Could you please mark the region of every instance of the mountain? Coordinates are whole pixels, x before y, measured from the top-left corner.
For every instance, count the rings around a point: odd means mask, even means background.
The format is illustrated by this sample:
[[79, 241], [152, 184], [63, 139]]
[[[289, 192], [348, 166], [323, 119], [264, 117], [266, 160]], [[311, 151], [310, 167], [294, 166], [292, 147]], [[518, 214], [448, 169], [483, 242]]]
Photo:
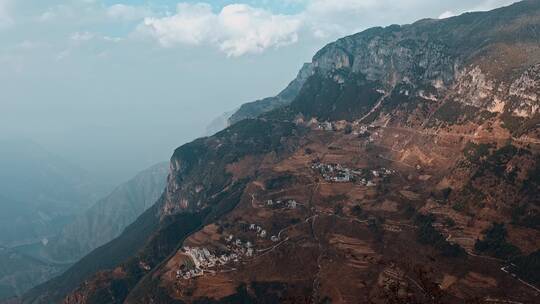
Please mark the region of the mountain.
[[244, 119], [255, 118], [264, 113], [289, 104], [297, 95], [306, 81], [313, 73], [313, 68], [311, 63], [305, 63], [299, 72], [297, 77], [282, 91], [276, 96], [267, 98], [244, 104], [228, 118], [228, 126]]
[[221, 115], [212, 120], [207, 126], [205, 132], [205, 136], [210, 136], [228, 127], [229, 125], [229, 119], [237, 110], [237, 109], [232, 111], [224, 113]]
[[58, 232], [64, 224], [68, 222], [71, 217], [85, 209], [107, 190], [107, 185], [102, 185], [91, 177], [82, 169], [45, 150], [40, 146], [30, 141], [22, 140], [1, 140], [0, 145], [0, 206], [0, 245], [11, 246], [38, 241]]
[[161, 195], [165, 186], [169, 167], [167, 163], [159, 163], [141, 172], [127, 182], [118, 187], [110, 194], [96, 203], [85, 212], [77, 217], [63, 228], [60, 234], [48, 244], [45, 250], [49, 256], [55, 260], [68, 261], [76, 261], [94, 249], [101, 246], [117, 237], [126, 227], [137, 219], [140, 215], [154, 204]]
[[66, 269], [68, 265], [47, 263], [20, 253], [15, 250], [7, 248], [0, 248], [0, 299], [3, 299], [21, 295], [29, 289], [48, 280], [55, 275]]
[[[422, 20], [410, 25], [373, 28], [331, 43], [318, 52], [309, 65], [311, 71], [291, 101], [285, 102], [252, 118], [242, 119], [215, 135], [193, 141], [177, 149], [172, 156], [166, 190], [158, 201], [114, 240], [90, 253], [59, 277], [31, 290], [22, 298], [23, 303], [460, 303], [536, 303], [540, 301], [540, 243], [540, 131], [538, 127], [540, 112], [540, 2], [529, 0], [488, 12], [472, 13], [441, 20]], [[272, 102], [263, 102], [256, 109], [272, 107]]]
[[206, 135], [209, 136], [214, 134], [241, 120], [251, 118], [255, 118], [262, 114], [283, 106], [290, 104], [297, 95], [305, 82], [311, 75], [313, 71], [311, 63], [306, 63], [302, 67], [297, 76], [286, 88], [277, 95], [273, 97], [270, 97], [243, 104], [239, 108], [221, 115], [212, 121], [206, 128]]
[[[0, 250], [0, 277], [0, 299], [21, 295], [29, 289], [54, 277], [66, 270], [69, 266], [94, 249], [101, 246], [117, 237], [124, 229], [154, 204], [163, 192], [169, 168], [168, 163], [159, 163], [141, 172], [127, 182], [119, 186], [107, 196], [100, 200], [87, 210], [73, 219], [56, 235], [49, 237], [47, 242], [41, 242]], [[23, 216], [15, 210], [6, 210], [0, 216], [1, 222], [7, 222], [9, 218]], [[1, 228], [5, 233], [17, 227], [6, 226]], [[13, 202], [12, 206], [22, 206]]]

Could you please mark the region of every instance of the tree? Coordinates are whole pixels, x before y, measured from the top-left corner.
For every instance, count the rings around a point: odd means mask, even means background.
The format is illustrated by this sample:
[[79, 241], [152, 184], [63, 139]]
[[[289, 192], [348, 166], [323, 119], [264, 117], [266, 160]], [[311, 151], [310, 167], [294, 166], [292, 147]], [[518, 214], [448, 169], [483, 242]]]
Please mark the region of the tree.
[[520, 250], [515, 246], [507, 242], [506, 238], [507, 236], [507, 231], [505, 225], [502, 223], [493, 223], [491, 227], [484, 231], [484, 240], [477, 240], [475, 244], [475, 250], [479, 252], [488, 254], [501, 259], [507, 259], [516, 256], [520, 254]]
[[348, 135], [349, 134], [351, 134], [353, 130], [351, 125], [349, 124], [348, 124], [345, 126], [344, 133]]
[[363, 210], [361, 206], [359, 205], [355, 205], [351, 210], [352, 214], [358, 218], [360, 218], [363, 214]]

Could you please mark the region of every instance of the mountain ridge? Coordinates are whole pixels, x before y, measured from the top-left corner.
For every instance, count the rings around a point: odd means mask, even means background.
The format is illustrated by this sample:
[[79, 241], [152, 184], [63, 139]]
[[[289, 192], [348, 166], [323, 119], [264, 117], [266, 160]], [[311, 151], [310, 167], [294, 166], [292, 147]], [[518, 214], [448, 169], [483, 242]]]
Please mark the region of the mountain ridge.
[[[25, 297], [25, 303], [42, 303], [63, 299], [63, 303], [377, 303], [536, 302], [539, 298], [538, 280], [530, 269], [538, 269], [540, 191], [540, 136], [537, 123], [540, 86], [536, 73], [540, 59], [536, 43], [540, 41], [540, 2], [528, 0], [489, 12], [467, 14], [444, 20], [423, 20], [412, 25], [370, 29], [329, 44], [315, 55], [309, 74], [291, 102], [236, 123], [213, 136], [196, 140], [177, 149], [171, 159], [171, 170], [163, 197], [137, 221], [150, 221], [144, 239], [124, 253], [121, 249], [132, 236], [129, 231], [96, 251], [69, 272], [85, 271], [74, 280], [66, 275], [35, 289]], [[88, 267], [99, 256], [109, 255], [118, 263]], [[147, 226], [135, 223], [129, 227], [135, 231]]]

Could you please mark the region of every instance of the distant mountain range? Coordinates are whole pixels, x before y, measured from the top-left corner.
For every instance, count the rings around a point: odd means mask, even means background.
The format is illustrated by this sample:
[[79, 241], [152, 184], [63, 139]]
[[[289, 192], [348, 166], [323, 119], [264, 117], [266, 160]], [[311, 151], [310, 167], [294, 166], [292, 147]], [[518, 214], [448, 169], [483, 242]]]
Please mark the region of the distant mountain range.
[[120, 235], [123, 230], [145, 211], [153, 205], [161, 195], [166, 184], [166, 179], [169, 169], [169, 164], [165, 162], [153, 166], [139, 173], [132, 179], [116, 188], [112, 193], [97, 202], [85, 212], [66, 225], [62, 230], [46, 247], [47, 255], [55, 260], [70, 261], [75, 261], [96, 248], [101, 246]]
[[24, 140], [2, 140], [0, 146], [0, 245], [11, 246], [38, 241], [57, 233], [71, 217], [82, 212], [100, 197], [106, 193], [108, 186], [102, 185], [82, 169], [47, 151], [37, 144]]
[[[118, 187], [104, 198], [98, 200], [94, 197], [103, 192], [103, 186], [96, 186], [84, 171], [47, 152], [37, 144], [25, 141], [3, 141], [0, 145], [0, 180], [0, 299], [20, 295], [28, 289], [57, 275], [90, 251], [108, 242], [116, 237], [143, 212], [153, 205], [163, 192], [169, 167], [167, 162], [154, 165]], [[4, 198], [3, 193], [19, 199]]]
[[321, 49], [304, 68], [288, 93], [241, 107], [231, 118], [227, 128], [209, 137], [201, 138], [177, 148], [171, 159], [170, 172], [163, 195], [116, 239], [92, 251], [63, 274], [29, 291], [19, 300], [24, 303], [100, 304], [105, 303], [145, 304], [200, 303], [540, 303], [540, 139], [540, 1], [525, 0], [504, 8], [439, 20], [427, 19], [408, 25], [373, 28], [338, 40]]

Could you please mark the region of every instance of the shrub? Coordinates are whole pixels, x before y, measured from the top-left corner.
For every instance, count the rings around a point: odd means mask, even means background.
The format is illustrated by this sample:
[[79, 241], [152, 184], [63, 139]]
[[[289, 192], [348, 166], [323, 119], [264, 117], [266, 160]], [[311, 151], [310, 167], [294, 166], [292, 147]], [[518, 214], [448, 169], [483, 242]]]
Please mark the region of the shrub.
[[465, 251], [459, 245], [450, 243], [446, 240], [442, 234], [433, 227], [433, 223], [435, 219], [433, 215], [431, 214], [426, 215], [418, 214], [415, 219], [415, 223], [419, 226], [417, 233], [417, 237], [418, 241], [422, 244], [431, 245], [439, 251], [440, 251], [443, 256], [452, 257], [456, 257], [465, 256]]
[[493, 225], [488, 229], [484, 231], [484, 240], [477, 240], [475, 244], [475, 250], [482, 253], [488, 254], [495, 257], [502, 259], [508, 259], [516, 256], [520, 254], [520, 250], [515, 246], [511, 244], [506, 241], [507, 233], [506, 226], [502, 223], [493, 223]]
[[522, 256], [518, 257], [512, 261], [515, 266], [515, 270], [516, 274], [525, 280], [534, 284], [540, 283], [540, 250], [538, 250], [527, 256]]

